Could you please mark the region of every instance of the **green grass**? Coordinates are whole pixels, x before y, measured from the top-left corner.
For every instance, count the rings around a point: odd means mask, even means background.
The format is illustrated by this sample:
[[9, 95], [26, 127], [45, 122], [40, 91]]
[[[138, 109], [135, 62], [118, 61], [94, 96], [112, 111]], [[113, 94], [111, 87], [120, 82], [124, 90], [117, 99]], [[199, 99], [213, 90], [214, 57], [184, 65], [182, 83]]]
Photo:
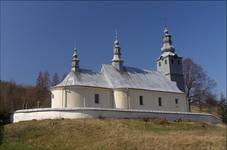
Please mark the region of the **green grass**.
[[164, 149], [173, 150], [207, 150], [205, 149], [214, 150], [225, 150], [225, 125], [212, 125], [204, 123], [182, 122], [169, 122], [162, 120], [154, 119], [150, 120], [144, 119], [145, 120], [122, 119], [78, 119], [72, 120], [66, 119], [64, 120], [54, 120], [32, 121], [28, 121], [5, 125], [2, 131], [3, 138], [0, 141], [1, 145], [0, 146], [0, 150], [75, 150], [119, 150], [123, 149], [132, 150], [166, 150]]

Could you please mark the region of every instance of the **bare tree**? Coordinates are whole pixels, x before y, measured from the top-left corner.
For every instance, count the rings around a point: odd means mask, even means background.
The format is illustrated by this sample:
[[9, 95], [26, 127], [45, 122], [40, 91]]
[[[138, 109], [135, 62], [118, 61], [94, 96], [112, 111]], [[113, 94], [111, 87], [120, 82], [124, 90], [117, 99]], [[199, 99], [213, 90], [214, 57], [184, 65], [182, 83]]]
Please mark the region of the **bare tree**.
[[187, 58], [183, 60], [183, 68], [185, 84], [185, 88], [186, 96], [188, 101], [189, 107], [189, 111], [191, 111], [191, 103], [196, 94], [198, 94], [196, 88], [200, 88], [198, 87], [203, 85], [201, 85], [201, 81], [204, 75], [204, 73], [201, 67], [193, 62], [190, 58]]
[[223, 122], [227, 124], [227, 101], [226, 97], [222, 94], [224, 93], [221, 93], [220, 98], [218, 105], [219, 107], [218, 112], [221, 117], [223, 121]]
[[208, 112], [211, 113], [212, 113], [212, 108], [217, 106], [217, 102], [218, 103], [216, 99], [217, 99], [215, 94], [209, 93], [206, 98], [205, 100], [208, 107]]
[[52, 82], [51, 85], [53, 86], [57, 85], [60, 81], [59, 80], [59, 75], [56, 73], [55, 72], [52, 78]]
[[212, 95], [212, 91], [215, 86], [216, 86], [216, 82], [208, 76], [201, 66], [200, 66], [192, 61], [194, 60], [187, 58], [183, 60], [183, 68], [185, 83], [186, 95], [189, 105], [189, 111], [191, 111], [191, 103], [193, 102], [197, 102], [199, 105], [200, 111], [202, 111], [202, 106], [203, 102], [208, 102], [204, 100], [206, 100], [208, 96]]
[[[37, 79], [36, 86], [28, 86], [16, 84], [13, 80], [9, 81], [0, 81], [0, 120], [5, 120], [7, 118], [8, 122], [9, 120], [9, 116], [10, 112], [20, 109], [26, 109], [39, 107], [50, 107], [50, 93], [48, 87], [48, 75], [47, 73], [45, 77], [41, 71], [38, 75]], [[5, 119], [1, 119], [2, 117], [5, 118]]]
[[35, 91], [36, 102], [39, 102], [43, 100], [45, 96], [43, 95], [45, 95], [44, 92], [44, 86], [43, 73], [41, 72], [39, 72], [36, 82], [36, 88], [35, 86], [36, 92]]
[[44, 87], [43, 74], [42, 72], [39, 72], [38, 76], [36, 80], [36, 87]]
[[36, 87], [36, 103], [37, 107], [49, 107], [50, 105], [50, 93], [49, 89], [50, 85], [49, 73], [47, 72], [44, 73], [40, 72], [39, 73], [37, 78]]
[[44, 72], [43, 77], [44, 84], [44, 88], [46, 88], [48, 90], [50, 87], [50, 77], [48, 72], [46, 72], [48, 71]]
[[65, 72], [62, 77], [62, 80], [64, 80], [67, 75]]
[[216, 98], [215, 94], [213, 94], [213, 90], [216, 86], [216, 82], [214, 80], [207, 76], [208, 75], [204, 73], [203, 78], [201, 78], [200, 83], [195, 86], [193, 90], [193, 99], [195, 103], [196, 101], [199, 105], [200, 113], [202, 110], [202, 106], [206, 104], [210, 110], [208, 111], [211, 111], [211, 108], [212, 104], [215, 104]]

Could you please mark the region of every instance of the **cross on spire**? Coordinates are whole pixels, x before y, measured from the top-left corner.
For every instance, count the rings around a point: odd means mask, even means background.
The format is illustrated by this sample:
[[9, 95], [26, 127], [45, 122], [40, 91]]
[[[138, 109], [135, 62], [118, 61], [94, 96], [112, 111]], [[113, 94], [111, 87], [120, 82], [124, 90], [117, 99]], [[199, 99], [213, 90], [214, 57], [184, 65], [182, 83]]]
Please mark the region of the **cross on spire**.
[[168, 30], [167, 21], [167, 17], [164, 17], [164, 34], [168, 34]]
[[77, 47], [76, 42], [76, 40], [74, 40], [74, 48], [76, 48]]
[[118, 32], [116, 28], [115, 31], [115, 40], [118, 40]]
[[114, 40], [115, 47], [119, 47], [120, 45], [119, 41], [118, 32], [116, 28], [115, 31], [115, 42]]

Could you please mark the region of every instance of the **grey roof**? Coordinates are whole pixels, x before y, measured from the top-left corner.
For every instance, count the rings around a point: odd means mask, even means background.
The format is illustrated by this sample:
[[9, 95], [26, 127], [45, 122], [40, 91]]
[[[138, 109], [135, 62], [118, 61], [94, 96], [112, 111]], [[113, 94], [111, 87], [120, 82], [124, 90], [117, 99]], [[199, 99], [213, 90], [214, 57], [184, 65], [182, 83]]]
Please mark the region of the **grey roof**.
[[123, 71], [119, 71], [110, 65], [108, 65], [104, 64], [103, 66], [102, 64], [102, 71], [105, 76], [113, 88], [132, 88], [139, 89], [154, 90], [161, 91], [178, 92], [182, 93], [179, 89], [176, 84], [176, 82], [171, 81], [159, 72], [155, 71], [148, 70], [144, 70], [132, 67], [126, 67], [122, 68], [124, 69]]
[[101, 70], [102, 71], [98, 73], [90, 70], [80, 69], [78, 73], [70, 72], [62, 82], [56, 86], [54, 87], [65, 86], [77, 85], [88, 86], [98, 87], [109, 88], [131, 88], [138, 89], [151, 90], [162, 91], [173, 92], [182, 93], [184, 92], [180, 91], [176, 84], [176, 82], [171, 81], [159, 72], [155, 71], [148, 70], [144, 70], [132, 67], [126, 67], [125, 65], [122, 71], [120, 71], [116, 69], [111, 65], [107, 64], [103, 64]]
[[83, 69], [81, 69], [80, 67], [79, 72], [75, 72], [71, 71], [65, 78], [62, 82], [55, 86], [55, 87], [64, 86], [80, 85], [81, 86], [89, 86], [98, 87], [111, 88], [107, 82], [107, 81], [102, 73], [95, 72], [91, 70]]

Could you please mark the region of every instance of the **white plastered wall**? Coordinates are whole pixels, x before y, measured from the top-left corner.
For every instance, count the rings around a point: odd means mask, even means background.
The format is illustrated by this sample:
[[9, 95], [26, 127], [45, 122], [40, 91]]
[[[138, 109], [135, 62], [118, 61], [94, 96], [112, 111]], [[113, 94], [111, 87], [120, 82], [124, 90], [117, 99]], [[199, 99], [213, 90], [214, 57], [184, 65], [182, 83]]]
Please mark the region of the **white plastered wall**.
[[128, 90], [126, 89], [114, 89], [114, 107], [118, 109], [127, 109], [129, 107], [128, 104]]
[[64, 99], [66, 99], [62, 96], [64, 96], [64, 90], [61, 89], [63, 88], [57, 88], [59, 89], [55, 89], [51, 91], [51, 108], [62, 108], [64, 103]]
[[[128, 102], [130, 107], [130, 109], [139, 109], [154, 110], [173, 111], [177, 111], [184, 112], [188, 111], [188, 109], [185, 94], [183, 93], [175, 93], [169, 92], [153, 91], [141, 90], [133, 89], [129, 89], [128, 94], [129, 94], [128, 98]], [[140, 105], [139, 102], [139, 96], [143, 96], [143, 105]], [[161, 97], [161, 100], [162, 106], [159, 106], [159, 102], [158, 101], [159, 97]], [[175, 99], [178, 99], [178, 104], [175, 103]]]
[[[156, 66], [157, 64], [157, 71], [161, 72], [165, 75], [170, 73], [170, 63], [169, 65], [170, 62], [169, 57], [164, 57], [166, 58], [162, 58], [158, 60]], [[161, 64], [161, 66], [159, 66], [159, 61]], [[165, 61], [167, 61], [167, 64], [165, 64]], [[169, 78], [170, 80], [170, 76], [166, 76]]]
[[[111, 89], [97, 88], [85, 88], [85, 94], [84, 92], [85, 98], [85, 103], [86, 107], [92, 107], [109, 108], [113, 108], [112, 91]], [[95, 94], [99, 94], [99, 104], [95, 104], [94, 98]]]
[[[85, 107], [92, 107], [109, 108], [113, 108], [112, 91], [111, 89], [98, 88], [92, 87], [60, 87], [51, 90], [52, 94], [51, 104], [52, 108], [61, 108], [68, 107], [66, 108]], [[96, 94], [100, 95], [99, 96], [99, 103], [95, 105], [94, 96]]]
[[[60, 108], [91, 107], [107, 108], [128, 109], [136, 109], [153, 110], [174, 111], [178, 111], [183, 112], [188, 111], [188, 107], [186, 99], [185, 94], [181, 93], [166, 92], [156, 91], [143, 90], [133, 89], [114, 89], [112, 92], [112, 89], [108, 89], [91, 87], [74, 87], [68, 88], [57, 88], [52, 90], [52, 94], [54, 95], [52, 99], [52, 108]], [[94, 94], [99, 94], [99, 104], [95, 104], [94, 99]], [[143, 105], [139, 105], [139, 96], [143, 96]], [[159, 106], [158, 99], [160, 96], [162, 100], [162, 106]], [[178, 99], [178, 104], [175, 103], [175, 99]]]

